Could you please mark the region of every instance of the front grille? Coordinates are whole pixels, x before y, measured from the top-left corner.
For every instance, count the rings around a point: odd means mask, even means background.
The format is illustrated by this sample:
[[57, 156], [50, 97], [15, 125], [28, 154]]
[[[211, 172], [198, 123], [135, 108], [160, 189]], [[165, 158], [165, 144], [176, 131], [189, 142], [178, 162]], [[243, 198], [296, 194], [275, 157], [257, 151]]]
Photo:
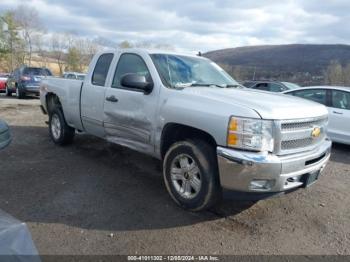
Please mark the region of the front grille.
[[314, 120], [310, 120], [304, 121], [300, 120], [296, 122], [290, 122], [282, 123], [281, 127], [282, 131], [287, 130], [295, 130], [308, 128], [312, 128], [315, 126], [322, 126], [324, 119], [318, 119]]
[[[311, 149], [316, 146], [323, 141], [326, 135], [327, 117], [319, 117], [317, 118], [298, 119], [292, 120], [283, 120], [277, 123], [278, 129], [278, 136], [280, 139], [275, 143], [276, 149], [276, 153], [281, 155], [294, 153], [304, 151]], [[319, 127], [321, 132], [318, 137], [313, 137], [312, 134], [315, 128], [315, 127]]]

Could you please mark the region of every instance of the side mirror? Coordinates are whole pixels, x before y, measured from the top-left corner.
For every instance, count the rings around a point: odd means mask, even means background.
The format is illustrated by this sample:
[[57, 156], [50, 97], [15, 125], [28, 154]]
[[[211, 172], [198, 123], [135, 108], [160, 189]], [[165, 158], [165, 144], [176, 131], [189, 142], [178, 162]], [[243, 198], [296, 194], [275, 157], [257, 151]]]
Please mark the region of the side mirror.
[[8, 126], [5, 122], [0, 120], [0, 150], [6, 147], [10, 144], [11, 140], [11, 138], [10, 131]]
[[148, 82], [145, 76], [141, 76], [137, 74], [125, 74], [121, 79], [121, 85], [125, 87], [137, 89], [144, 91], [145, 94], [148, 94], [152, 92], [154, 84], [152, 83], [154, 82]]

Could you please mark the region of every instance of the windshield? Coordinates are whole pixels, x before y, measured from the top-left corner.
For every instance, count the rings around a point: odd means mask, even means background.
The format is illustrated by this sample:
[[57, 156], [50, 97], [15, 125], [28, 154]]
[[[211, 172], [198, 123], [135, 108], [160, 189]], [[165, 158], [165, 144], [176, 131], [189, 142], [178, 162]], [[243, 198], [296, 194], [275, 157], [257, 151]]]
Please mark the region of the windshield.
[[288, 82], [281, 82], [289, 89], [293, 89], [300, 88], [300, 86], [296, 84]]
[[25, 75], [29, 75], [46, 76], [52, 76], [52, 74], [48, 69], [44, 68], [33, 68], [27, 67], [29, 68], [25, 68], [23, 74]]
[[204, 58], [164, 54], [152, 54], [151, 57], [162, 79], [163, 83], [169, 87], [206, 86], [233, 87], [240, 87], [240, 85], [220, 67], [213, 62]]

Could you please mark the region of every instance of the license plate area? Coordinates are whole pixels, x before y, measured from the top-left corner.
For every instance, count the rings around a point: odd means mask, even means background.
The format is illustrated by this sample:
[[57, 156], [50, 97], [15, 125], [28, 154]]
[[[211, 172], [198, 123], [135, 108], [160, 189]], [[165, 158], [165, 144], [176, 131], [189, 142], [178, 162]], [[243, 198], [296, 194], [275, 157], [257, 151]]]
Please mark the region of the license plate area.
[[319, 171], [315, 171], [311, 173], [305, 174], [303, 177], [303, 185], [304, 187], [308, 187], [314, 184], [318, 179], [320, 175], [321, 171], [322, 170], [317, 170]]

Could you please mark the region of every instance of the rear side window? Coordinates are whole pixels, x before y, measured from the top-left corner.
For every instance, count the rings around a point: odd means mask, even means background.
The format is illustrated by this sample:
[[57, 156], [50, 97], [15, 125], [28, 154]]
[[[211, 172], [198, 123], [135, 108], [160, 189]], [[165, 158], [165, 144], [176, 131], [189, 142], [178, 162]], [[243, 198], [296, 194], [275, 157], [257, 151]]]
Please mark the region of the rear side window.
[[346, 92], [338, 90], [332, 90], [332, 107], [340, 109], [345, 109], [350, 110], [350, 92]]
[[51, 76], [52, 74], [48, 69], [44, 68], [34, 68], [28, 67], [23, 70], [23, 74], [26, 75], [30, 75], [47, 76]]
[[143, 59], [139, 56], [135, 54], [130, 54], [126, 53], [121, 56], [118, 63], [112, 84], [112, 87], [117, 88], [121, 88], [121, 79], [124, 75], [132, 73], [137, 74], [141, 76], [145, 76], [148, 82], [152, 82], [152, 79], [149, 71]]
[[302, 90], [291, 92], [292, 95], [307, 99], [316, 102], [326, 105], [326, 90], [324, 89], [309, 89], [307, 90]]
[[107, 54], [102, 54], [99, 58], [96, 64], [92, 77], [92, 84], [95, 85], [100, 86], [104, 86], [110, 65], [113, 58], [113, 54], [109, 53]]
[[270, 91], [267, 83], [260, 83], [256, 85], [251, 88], [256, 89], [266, 91]]
[[274, 83], [269, 83], [269, 91], [275, 92], [279, 92], [284, 91], [284, 89], [280, 84]]

